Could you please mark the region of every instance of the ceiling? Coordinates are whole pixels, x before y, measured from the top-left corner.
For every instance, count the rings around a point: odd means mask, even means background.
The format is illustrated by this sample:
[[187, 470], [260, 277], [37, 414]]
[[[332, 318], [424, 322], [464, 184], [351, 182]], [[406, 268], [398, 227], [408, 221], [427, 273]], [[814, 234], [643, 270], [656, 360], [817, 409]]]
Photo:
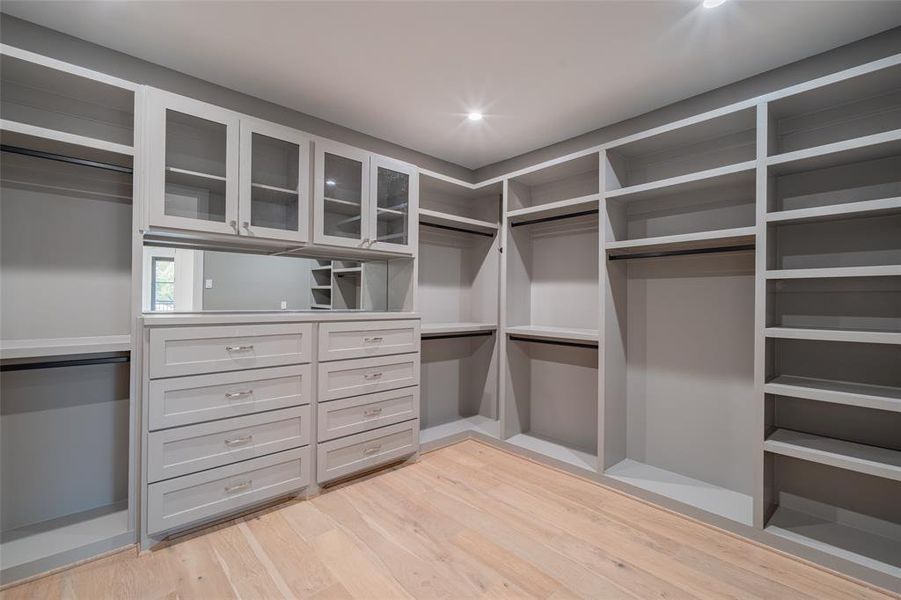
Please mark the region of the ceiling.
[[[867, 36], [901, 25], [901, 2], [894, 0], [731, 0], [717, 9], [701, 8], [700, 0], [563, 2], [294, 2], [191, 0], [172, 1], [3, 1], [3, 12], [471, 168], [481, 167], [624, 119]], [[472, 109], [486, 113], [483, 122], [473, 123], [464, 117]]]

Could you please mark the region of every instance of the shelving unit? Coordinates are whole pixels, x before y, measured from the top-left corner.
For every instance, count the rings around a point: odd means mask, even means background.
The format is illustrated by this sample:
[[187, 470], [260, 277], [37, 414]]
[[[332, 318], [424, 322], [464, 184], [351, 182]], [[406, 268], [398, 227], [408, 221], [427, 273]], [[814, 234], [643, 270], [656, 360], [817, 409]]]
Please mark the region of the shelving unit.
[[316, 310], [328, 310], [332, 307], [333, 265], [331, 260], [316, 259], [310, 270], [310, 308]]
[[332, 261], [330, 290], [331, 294], [331, 308], [342, 310], [358, 310], [364, 308], [364, 292], [365, 280], [361, 263], [354, 261]]
[[517, 225], [545, 221], [551, 219], [575, 215], [591, 214], [598, 212], [599, 192], [599, 163], [597, 153], [589, 153], [583, 156], [561, 162], [512, 177], [508, 181], [507, 213], [506, 218], [508, 223]]

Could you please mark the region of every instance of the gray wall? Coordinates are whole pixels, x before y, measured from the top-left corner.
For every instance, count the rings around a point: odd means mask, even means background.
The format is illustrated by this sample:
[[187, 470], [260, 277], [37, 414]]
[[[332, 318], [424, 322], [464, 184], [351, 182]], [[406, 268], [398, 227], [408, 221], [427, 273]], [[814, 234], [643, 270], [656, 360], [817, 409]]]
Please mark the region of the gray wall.
[[310, 259], [249, 254], [218, 252], [204, 252], [203, 280], [213, 279], [213, 289], [203, 289], [203, 310], [279, 310], [281, 301], [287, 301], [287, 309], [296, 310], [309, 309]]

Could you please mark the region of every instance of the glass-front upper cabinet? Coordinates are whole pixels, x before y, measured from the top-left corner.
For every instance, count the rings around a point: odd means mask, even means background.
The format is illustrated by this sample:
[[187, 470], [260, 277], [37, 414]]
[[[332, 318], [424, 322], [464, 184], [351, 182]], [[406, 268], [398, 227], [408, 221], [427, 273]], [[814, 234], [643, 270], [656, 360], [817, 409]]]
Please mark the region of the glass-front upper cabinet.
[[379, 156], [373, 156], [371, 160], [370, 185], [374, 197], [371, 208], [375, 213], [370, 220], [369, 247], [375, 250], [408, 251], [412, 248], [411, 234], [413, 230], [411, 226], [411, 215], [417, 215], [418, 195], [418, 172], [414, 166]]
[[359, 149], [323, 140], [316, 140], [315, 145], [314, 210], [315, 233], [314, 242], [336, 246], [363, 248], [367, 246], [370, 214], [368, 210], [370, 182], [369, 178], [370, 154]]
[[310, 139], [296, 130], [274, 124], [250, 119], [241, 119], [241, 188], [239, 206], [240, 234], [264, 238], [304, 242], [308, 241], [309, 203], [309, 169]]
[[237, 233], [239, 156], [239, 120], [236, 114], [216, 106], [155, 90], [148, 97], [148, 108], [150, 116], [148, 169], [149, 185], [149, 224], [154, 226], [231, 234]]

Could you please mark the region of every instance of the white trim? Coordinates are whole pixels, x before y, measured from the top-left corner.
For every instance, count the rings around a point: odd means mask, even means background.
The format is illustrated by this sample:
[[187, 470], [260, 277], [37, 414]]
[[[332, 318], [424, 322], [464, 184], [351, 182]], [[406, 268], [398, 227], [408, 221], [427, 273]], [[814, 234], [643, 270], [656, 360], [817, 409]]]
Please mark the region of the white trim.
[[0, 54], [36, 64], [109, 85], [136, 92], [141, 86], [139, 84], [69, 63], [38, 54], [5, 44], [0, 44]]

